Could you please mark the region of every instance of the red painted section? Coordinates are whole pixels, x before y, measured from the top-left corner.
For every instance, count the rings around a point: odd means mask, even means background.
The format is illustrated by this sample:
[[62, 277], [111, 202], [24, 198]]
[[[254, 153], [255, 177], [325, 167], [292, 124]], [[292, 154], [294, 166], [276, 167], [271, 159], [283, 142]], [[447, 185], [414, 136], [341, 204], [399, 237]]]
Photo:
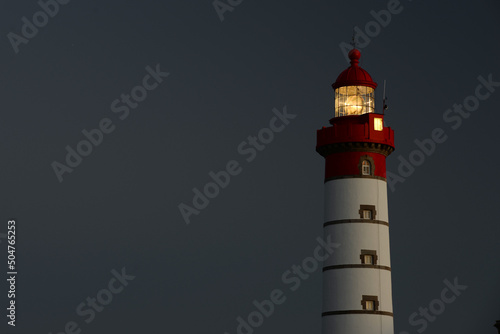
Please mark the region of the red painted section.
[[[346, 116], [334, 118], [329, 121], [333, 126], [323, 128], [317, 131], [317, 148], [326, 145], [341, 143], [351, 143], [360, 142], [384, 144], [394, 148], [394, 131], [389, 127], [383, 127], [381, 131], [375, 130], [375, 118], [382, 119], [382, 125], [384, 115], [378, 114], [370, 113], [356, 116]], [[349, 152], [343, 152], [333, 153], [326, 157], [326, 161], [325, 178], [341, 176], [360, 175], [359, 163], [361, 156], [366, 155], [370, 156], [373, 160], [375, 166], [374, 173], [375, 176], [386, 177], [386, 158], [383, 154], [368, 152], [347, 151]]]
[[359, 60], [361, 55], [360, 50], [354, 49], [349, 52], [348, 56], [351, 60], [351, 66], [345, 70], [339, 75], [334, 84], [332, 84], [333, 89], [344, 86], [355, 86], [355, 85], [372, 87], [374, 89], [378, 86], [373, 80], [369, 73], [365, 70], [359, 67]]
[[386, 158], [383, 154], [360, 152], [340, 152], [329, 155], [326, 159], [325, 178], [353, 175], [361, 175], [359, 165], [361, 157], [367, 155], [372, 158], [375, 166], [374, 167], [373, 175], [386, 178]]
[[378, 131], [374, 129], [374, 118], [382, 118], [382, 123], [385, 115], [372, 113], [368, 113], [361, 115], [337, 117], [330, 120], [332, 126], [317, 130], [317, 147], [329, 144], [351, 142], [366, 142], [386, 144], [394, 148], [394, 131], [389, 127], [383, 127], [383, 131]]

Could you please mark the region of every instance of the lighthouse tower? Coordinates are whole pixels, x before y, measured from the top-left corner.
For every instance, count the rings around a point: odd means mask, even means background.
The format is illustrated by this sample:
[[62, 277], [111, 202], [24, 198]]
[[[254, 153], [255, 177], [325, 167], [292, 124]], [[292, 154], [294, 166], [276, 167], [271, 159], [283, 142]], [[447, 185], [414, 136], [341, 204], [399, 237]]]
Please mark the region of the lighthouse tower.
[[376, 113], [374, 92], [377, 85], [366, 71], [359, 66], [360, 52], [356, 48], [349, 52], [351, 66], [341, 73], [332, 86], [335, 92], [335, 117], [330, 120], [331, 126], [318, 130], [316, 151], [325, 158], [325, 192], [324, 231], [325, 237], [331, 236], [331, 240], [341, 244], [337, 250], [325, 261], [323, 269], [323, 299], [322, 334], [394, 334], [392, 301], [386, 170], [386, 158], [394, 149], [394, 131], [389, 127], [384, 126], [383, 107], [380, 113]]

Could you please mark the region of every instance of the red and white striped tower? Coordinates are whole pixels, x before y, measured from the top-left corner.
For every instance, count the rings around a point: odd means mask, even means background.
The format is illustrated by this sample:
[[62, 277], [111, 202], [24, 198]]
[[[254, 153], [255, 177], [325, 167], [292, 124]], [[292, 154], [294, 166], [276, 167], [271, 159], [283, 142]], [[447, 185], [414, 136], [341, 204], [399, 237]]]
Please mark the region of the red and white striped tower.
[[351, 66], [341, 73], [332, 87], [335, 91], [335, 117], [330, 120], [331, 126], [317, 130], [317, 152], [325, 158], [325, 204], [324, 231], [325, 237], [331, 236], [331, 240], [342, 244], [325, 262], [323, 270], [323, 299], [322, 334], [394, 334], [393, 319], [387, 193], [386, 168], [386, 158], [394, 149], [394, 131], [389, 127], [384, 126], [384, 114], [375, 113], [375, 89], [377, 85], [368, 73], [358, 65], [361, 53], [354, 48], [349, 54]]

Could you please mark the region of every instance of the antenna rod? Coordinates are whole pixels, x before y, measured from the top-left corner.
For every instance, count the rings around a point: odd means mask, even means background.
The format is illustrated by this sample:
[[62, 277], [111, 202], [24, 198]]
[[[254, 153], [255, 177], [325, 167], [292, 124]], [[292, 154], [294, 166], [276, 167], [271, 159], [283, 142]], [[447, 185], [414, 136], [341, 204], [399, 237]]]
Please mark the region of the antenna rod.
[[356, 34], [355, 25], [353, 28], [353, 32], [351, 44], [353, 47], [353, 49], [356, 49]]
[[386, 95], [386, 80], [384, 80], [384, 84], [383, 97], [383, 114], [386, 112], [384, 111], [388, 109], [388, 107], [386, 103], [387, 98]]

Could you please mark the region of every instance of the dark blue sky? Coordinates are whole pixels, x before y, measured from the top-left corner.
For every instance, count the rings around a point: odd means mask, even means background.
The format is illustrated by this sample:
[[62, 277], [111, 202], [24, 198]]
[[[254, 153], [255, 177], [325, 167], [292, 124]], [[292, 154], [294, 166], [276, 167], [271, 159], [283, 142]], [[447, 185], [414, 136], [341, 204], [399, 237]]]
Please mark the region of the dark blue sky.
[[[418, 149], [415, 140], [431, 139], [434, 129], [441, 128], [447, 139], [389, 193], [391, 248], [395, 332], [419, 333], [407, 319], [439, 297], [447, 279], [468, 287], [426, 326], [425, 333], [494, 334], [493, 321], [500, 319], [498, 189], [497, 127], [500, 86], [479, 89], [481, 96], [491, 93], [474, 107], [478, 76], [500, 83], [499, 8], [497, 1], [403, 1], [396, 7], [393, 1], [243, 1], [219, 17], [211, 1], [70, 1], [19, 46], [17, 54], [9, 39], [9, 32], [22, 36], [23, 16], [30, 22], [41, 7], [36, 1], [3, 1], [0, 5], [0, 79], [1, 179], [0, 257], [4, 262], [8, 217], [18, 220], [17, 327], [13, 330], [2, 313], [1, 333], [60, 333], [68, 322], [75, 321], [84, 334], [153, 332], [235, 334], [238, 317], [247, 317], [255, 308], [252, 301], [269, 299], [272, 290], [281, 289], [287, 298], [254, 333], [321, 333], [321, 272], [315, 270], [294, 292], [282, 280], [282, 274], [311, 255], [322, 233], [324, 159], [315, 152], [316, 130], [326, 125], [334, 113], [332, 84], [347, 64], [339, 45], [350, 42], [353, 27], [376, 29], [374, 14], [390, 7], [393, 13], [387, 26], [369, 32], [370, 40], [360, 45], [362, 65], [378, 83], [376, 105], [381, 106], [383, 80], [387, 80], [388, 110], [386, 119], [396, 134], [396, 150], [388, 159], [388, 170], [397, 174], [400, 163]], [[232, 159], [239, 165], [227, 186], [186, 224], [178, 208], [181, 203], [192, 206], [193, 188], [202, 189], [211, 179], [209, 172], [223, 170]], [[88, 297], [95, 297], [124, 266], [128, 275], [136, 276], [88, 324], [75, 310]], [[289, 114], [297, 115], [259, 152], [240, 154], [250, 147], [248, 136], [256, 136], [284, 106]], [[59, 180], [52, 166], [55, 161], [66, 165], [67, 146], [75, 151], [87, 132], [100, 127], [110, 132], [93, 138], [98, 144]], [[453, 111], [453, 105], [466, 102], [472, 111]], [[7, 306], [6, 283], [2, 284], [1, 303]], [[127, 102], [127, 94], [141, 98], [138, 104]]]

